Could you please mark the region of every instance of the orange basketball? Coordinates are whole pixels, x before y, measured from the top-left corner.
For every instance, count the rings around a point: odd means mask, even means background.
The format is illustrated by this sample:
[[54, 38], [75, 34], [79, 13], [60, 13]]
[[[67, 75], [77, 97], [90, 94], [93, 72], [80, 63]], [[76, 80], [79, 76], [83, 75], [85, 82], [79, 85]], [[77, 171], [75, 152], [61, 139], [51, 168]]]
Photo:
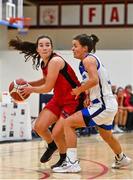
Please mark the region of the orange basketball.
[[25, 97], [24, 97], [20, 94], [19, 89], [20, 89], [28, 85], [27, 81], [26, 81], [22, 79], [17, 79], [13, 81], [12, 81], [9, 86], [9, 91], [10, 95], [14, 100], [16, 102], [22, 102], [30, 96], [30, 94]]

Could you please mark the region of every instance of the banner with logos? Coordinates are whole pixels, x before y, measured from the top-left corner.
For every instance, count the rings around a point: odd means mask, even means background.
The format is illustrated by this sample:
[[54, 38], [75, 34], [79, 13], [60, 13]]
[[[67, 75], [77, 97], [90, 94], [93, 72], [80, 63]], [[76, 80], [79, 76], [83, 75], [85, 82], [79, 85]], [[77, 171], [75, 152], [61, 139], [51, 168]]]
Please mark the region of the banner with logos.
[[0, 103], [0, 141], [5, 141], [24, 140], [28, 140], [32, 139], [31, 132], [31, 122], [29, 106], [27, 103], [20, 104], [12, 103]]
[[79, 4], [74, 5], [74, 4], [48, 5], [40, 5], [38, 11], [39, 9], [39, 26], [45, 26], [64, 27], [83, 27], [90, 26], [88, 27], [94, 26], [105, 27], [109, 26], [113, 27], [118, 26], [129, 26], [133, 25], [133, 2], [131, 3], [122, 3], [116, 2], [118, 3], [101, 3], [89, 4], [85, 3]]

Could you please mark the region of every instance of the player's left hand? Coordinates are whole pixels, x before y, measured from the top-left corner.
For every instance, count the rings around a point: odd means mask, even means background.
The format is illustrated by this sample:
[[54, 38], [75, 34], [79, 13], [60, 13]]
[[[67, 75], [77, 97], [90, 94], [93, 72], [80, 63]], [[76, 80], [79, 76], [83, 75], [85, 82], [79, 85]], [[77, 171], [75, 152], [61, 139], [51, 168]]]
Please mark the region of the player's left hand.
[[20, 94], [24, 97], [32, 93], [33, 93], [33, 88], [29, 83], [27, 86], [23, 87], [22, 86], [19, 90]]
[[76, 96], [75, 99], [77, 99], [81, 92], [80, 91], [78, 87], [77, 87], [73, 89], [72, 90], [71, 94]]
[[87, 96], [83, 103], [84, 107], [88, 107], [90, 104], [90, 100]]

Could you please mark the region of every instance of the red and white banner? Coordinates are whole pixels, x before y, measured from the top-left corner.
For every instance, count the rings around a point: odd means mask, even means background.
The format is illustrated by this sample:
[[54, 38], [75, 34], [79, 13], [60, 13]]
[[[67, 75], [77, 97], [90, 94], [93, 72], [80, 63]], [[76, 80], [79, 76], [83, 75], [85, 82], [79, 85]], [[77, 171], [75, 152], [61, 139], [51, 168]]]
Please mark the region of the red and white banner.
[[133, 3], [127, 3], [129, 4], [121, 3], [115, 3], [95, 4], [87, 4], [83, 3], [85, 4], [79, 4], [73, 5], [65, 4], [57, 5], [41, 5], [39, 9], [39, 26], [55, 26], [59, 27], [64, 26], [77, 26], [81, 27], [88, 26], [100, 26], [104, 27], [109, 26], [124, 26], [133, 25]]
[[102, 17], [103, 19], [102, 10], [102, 6], [100, 5], [84, 5], [83, 8], [83, 25], [101, 25], [102, 23]]

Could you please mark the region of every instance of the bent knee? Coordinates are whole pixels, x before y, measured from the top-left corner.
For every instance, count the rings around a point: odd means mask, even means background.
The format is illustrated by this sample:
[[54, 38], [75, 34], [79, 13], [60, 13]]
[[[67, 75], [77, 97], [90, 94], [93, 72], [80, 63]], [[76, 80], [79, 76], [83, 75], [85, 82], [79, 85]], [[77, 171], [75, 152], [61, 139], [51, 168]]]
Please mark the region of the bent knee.
[[113, 135], [109, 133], [110, 134], [107, 134], [101, 135], [104, 140], [104, 141], [108, 143], [108, 142], [112, 141], [113, 137]]
[[63, 123], [64, 127], [72, 127], [73, 125], [73, 124], [71, 120], [72, 119], [66, 118], [68, 119], [65, 119]]
[[43, 131], [44, 133], [47, 129], [48, 131], [48, 127], [46, 126], [45, 126], [44, 122], [43, 124], [38, 121], [36, 121], [34, 125], [34, 130], [37, 132]]
[[79, 123], [75, 120], [76, 119], [68, 118], [64, 120], [64, 127], [75, 128], [73, 129], [77, 128], [78, 124]]
[[55, 140], [59, 138], [61, 138], [62, 134], [64, 137], [64, 133], [63, 129], [55, 128], [57, 129], [53, 129], [52, 132], [52, 136], [54, 140], [55, 138]]

